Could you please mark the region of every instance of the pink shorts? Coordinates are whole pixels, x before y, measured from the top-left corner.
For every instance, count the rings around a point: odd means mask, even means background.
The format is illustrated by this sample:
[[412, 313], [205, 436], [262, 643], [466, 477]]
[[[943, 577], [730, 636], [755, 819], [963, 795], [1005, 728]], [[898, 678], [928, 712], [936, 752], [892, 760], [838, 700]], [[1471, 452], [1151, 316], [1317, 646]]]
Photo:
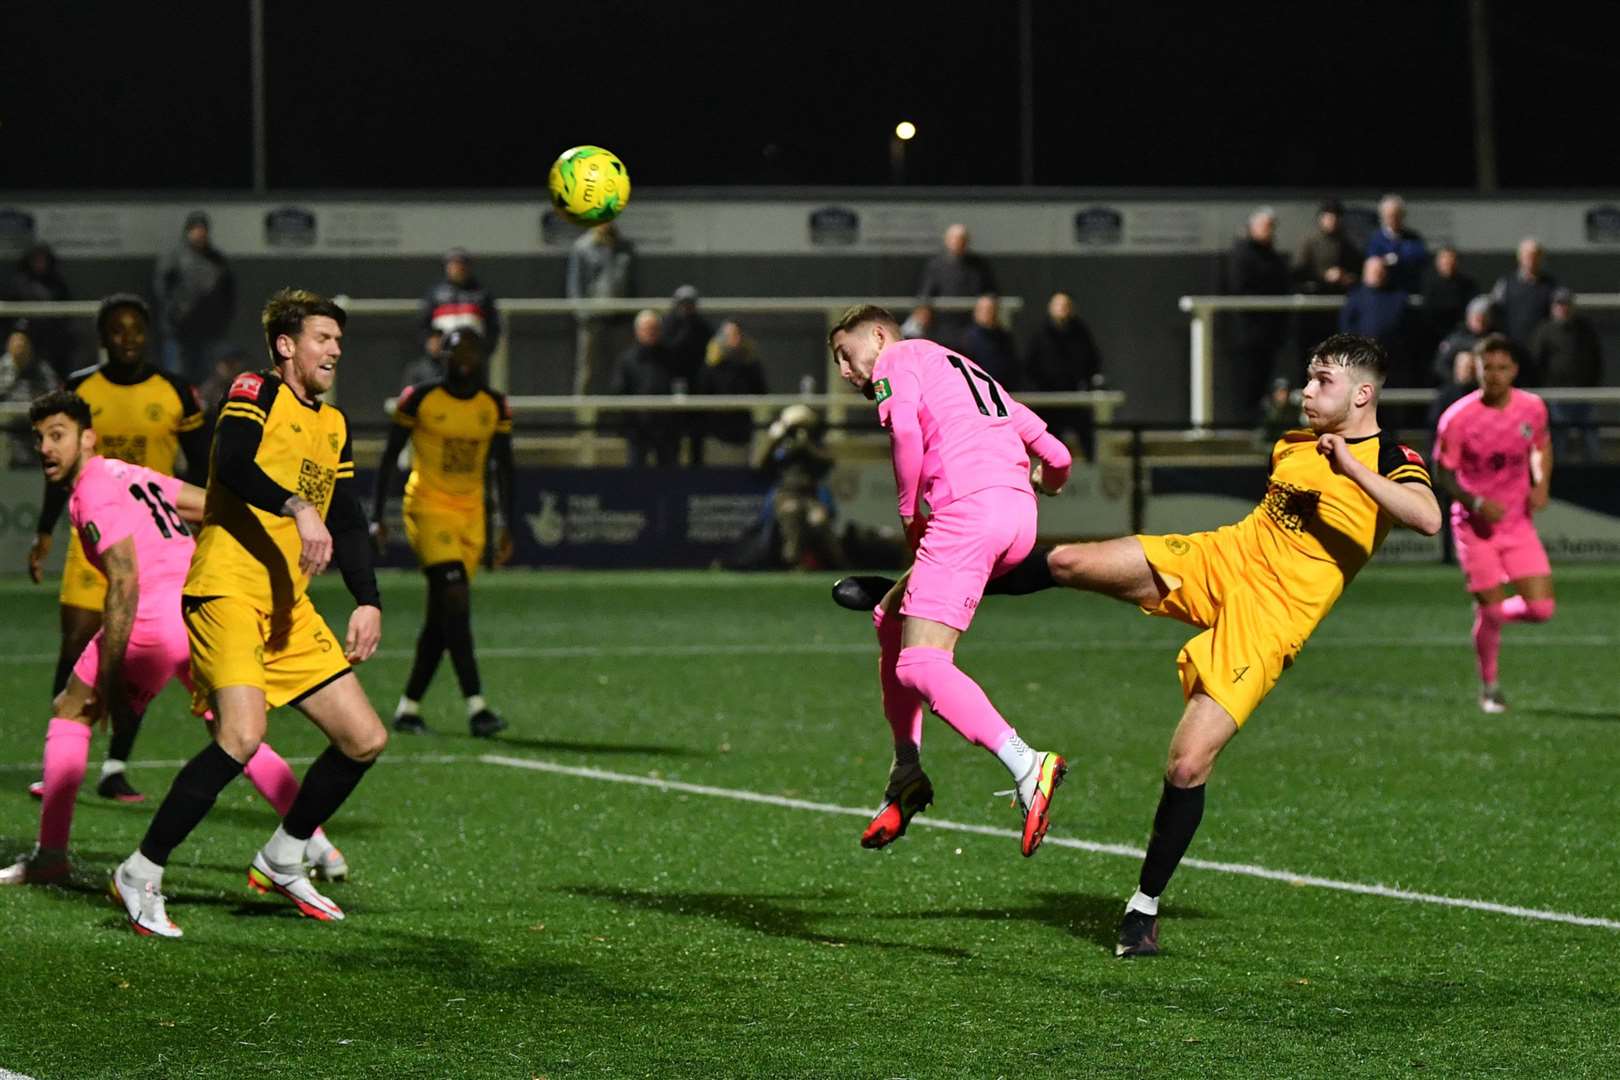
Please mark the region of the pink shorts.
[[1037, 511], [1034, 493], [1008, 488], [988, 488], [956, 500], [930, 518], [920, 543], [901, 604], [901, 614], [940, 622], [962, 632], [969, 627], [987, 582], [1021, 562], [1030, 553], [1036, 537]]
[[[173, 679], [179, 679], [189, 689], [191, 685], [189, 641], [177, 602], [173, 617], [135, 621], [125, 652], [122, 673], [129, 702], [135, 712], [143, 713], [156, 695]], [[95, 687], [98, 681], [100, 653], [105, 631], [98, 631], [81, 654], [72, 673], [89, 687]]]
[[1525, 520], [1506, 527], [1496, 527], [1486, 536], [1479, 535], [1466, 523], [1455, 524], [1453, 532], [1457, 556], [1465, 575], [1467, 589], [1471, 592], [1489, 591], [1511, 581], [1550, 576], [1551, 570], [1547, 555], [1532, 522]]

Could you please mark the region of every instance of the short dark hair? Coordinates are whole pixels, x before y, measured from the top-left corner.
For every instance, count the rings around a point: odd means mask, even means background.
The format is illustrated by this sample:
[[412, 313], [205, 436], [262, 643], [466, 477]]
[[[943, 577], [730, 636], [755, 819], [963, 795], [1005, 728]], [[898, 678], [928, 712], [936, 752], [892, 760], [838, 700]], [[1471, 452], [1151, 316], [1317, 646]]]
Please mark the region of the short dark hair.
[[137, 311], [145, 322], [150, 326], [150, 309], [142, 297], [132, 293], [122, 292], [109, 295], [102, 300], [96, 316], [98, 339], [104, 342], [107, 334], [107, 328], [113, 314], [122, 309], [129, 309]]
[[31, 427], [56, 414], [63, 414], [78, 424], [83, 431], [92, 428], [92, 414], [89, 404], [72, 390], [59, 389], [40, 396], [32, 401], [29, 411], [29, 420]]
[[1345, 333], [1337, 333], [1329, 336], [1311, 350], [1310, 363], [1323, 362], [1347, 368], [1356, 368], [1369, 373], [1380, 387], [1383, 383], [1388, 373], [1388, 354], [1381, 344], [1371, 337]]
[[272, 365], [283, 362], [275, 348], [276, 339], [283, 335], [295, 338], [302, 332], [304, 321], [310, 317], [324, 316], [331, 318], [342, 328], [346, 322], [346, 312], [333, 301], [313, 291], [286, 287], [271, 296], [262, 311], [261, 320]]
[[459, 344], [467, 341], [477, 345], [482, 356], [487, 350], [486, 342], [484, 336], [475, 329], [469, 326], [460, 326], [454, 328], [444, 335], [440, 348], [447, 354]]
[[846, 309], [829, 331], [827, 338], [828, 347], [832, 349], [834, 338], [838, 333], [852, 331], [862, 325], [871, 322], [883, 323], [895, 328], [898, 337], [900, 323], [888, 309], [874, 304], [859, 304]]
[[1507, 335], [1500, 333], [1490, 333], [1480, 339], [1474, 351], [1481, 358], [1490, 353], [1495, 352], [1507, 353], [1517, 364], [1518, 358], [1517, 353], [1511, 340]]

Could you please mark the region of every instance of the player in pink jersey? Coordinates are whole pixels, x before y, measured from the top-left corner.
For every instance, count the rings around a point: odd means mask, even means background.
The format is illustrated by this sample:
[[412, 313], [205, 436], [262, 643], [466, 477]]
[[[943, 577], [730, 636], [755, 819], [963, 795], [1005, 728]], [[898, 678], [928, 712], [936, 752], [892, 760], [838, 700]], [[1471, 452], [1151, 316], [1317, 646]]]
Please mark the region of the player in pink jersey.
[[[98, 456], [89, 404], [70, 391], [56, 391], [33, 401], [30, 412], [46, 480], [69, 489], [68, 507], [73, 528], [91, 563], [108, 577], [109, 587], [102, 626], [80, 656], [64, 689], [55, 700], [44, 746], [44, 791], [38, 840], [34, 851], [0, 872], [0, 884], [37, 884], [64, 878], [71, 870], [66, 851], [76, 795], [86, 769], [92, 721], [119, 714], [140, 715], [172, 678], [190, 687], [189, 643], [181, 615], [180, 596], [195, 545], [186, 523], [202, 519], [204, 490], [140, 465]], [[285, 760], [263, 745], [246, 771], [255, 786], [283, 815], [298, 792], [298, 782]], [[345, 876], [348, 870], [340, 852], [319, 833], [310, 842], [307, 855], [321, 877]]]
[[[881, 306], [861, 305], [847, 310], [827, 338], [843, 378], [877, 402], [880, 420], [890, 434], [900, 516], [916, 555], [912, 568], [873, 610], [878, 637], [883, 710], [891, 728], [895, 752], [882, 804], [860, 839], [864, 847], [881, 848], [904, 834], [912, 817], [931, 803], [934, 789], [919, 764], [923, 702], [967, 740], [992, 752], [1010, 772], [1024, 820], [1021, 851], [1033, 855], [1046, 834], [1051, 797], [1067, 769], [1063, 756], [1031, 749], [996, 711], [981, 688], [954, 664], [954, 644], [970, 624], [987, 582], [1020, 562], [1035, 544], [1037, 515], [1030, 475], [1030, 453], [1042, 460], [1042, 489], [1055, 494], [1067, 478], [1072, 456], [1035, 413], [1020, 404], [969, 359], [927, 340], [904, 341], [897, 320]], [[918, 500], [926, 501], [932, 516], [923, 513]]]
[[1486, 713], [1503, 713], [1507, 706], [1499, 685], [1498, 660], [1503, 625], [1508, 622], [1546, 623], [1556, 610], [1550, 564], [1533, 523], [1533, 515], [1547, 504], [1553, 463], [1547, 424], [1547, 407], [1540, 397], [1512, 386], [1518, 371], [1507, 337], [1494, 333], [1484, 339], [1475, 353], [1480, 389], [1456, 401], [1439, 419], [1434, 456], [1438, 482], [1454, 497], [1451, 513], [1457, 556], [1476, 604], [1473, 637], [1481, 682], [1480, 707]]

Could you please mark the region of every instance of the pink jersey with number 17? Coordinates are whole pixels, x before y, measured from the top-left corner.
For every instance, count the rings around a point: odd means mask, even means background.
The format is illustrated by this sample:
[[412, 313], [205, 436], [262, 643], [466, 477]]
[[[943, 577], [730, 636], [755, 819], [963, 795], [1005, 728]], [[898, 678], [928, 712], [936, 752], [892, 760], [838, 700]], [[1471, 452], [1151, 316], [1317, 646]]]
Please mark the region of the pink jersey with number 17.
[[139, 585], [137, 620], [178, 617], [181, 593], [196, 544], [176, 508], [182, 481], [146, 467], [97, 455], [84, 463], [68, 503], [70, 519], [91, 563], [105, 574], [103, 554], [126, 538], [133, 540]]
[[919, 493], [935, 512], [964, 496], [989, 488], [1006, 487], [1031, 492], [1029, 454], [1033, 451], [1051, 470], [1066, 470], [1072, 462], [1065, 446], [1047, 433], [1045, 423], [970, 360], [929, 340], [908, 340], [887, 345], [875, 363], [872, 378], [880, 421], [891, 433], [900, 515], [914, 516]]

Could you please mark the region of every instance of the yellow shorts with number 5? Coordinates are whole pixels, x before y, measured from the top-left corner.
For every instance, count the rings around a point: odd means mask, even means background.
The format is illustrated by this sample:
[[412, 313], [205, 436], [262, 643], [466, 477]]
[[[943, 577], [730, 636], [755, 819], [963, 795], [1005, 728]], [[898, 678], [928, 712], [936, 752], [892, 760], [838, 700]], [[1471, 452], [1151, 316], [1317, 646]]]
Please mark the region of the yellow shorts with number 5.
[[188, 634], [194, 684], [193, 709], [201, 714], [214, 690], [235, 686], [255, 686], [264, 691], [269, 708], [296, 703], [350, 671], [342, 646], [305, 594], [288, 611], [266, 612], [247, 599], [232, 596], [182, 598], [182, 611]]

